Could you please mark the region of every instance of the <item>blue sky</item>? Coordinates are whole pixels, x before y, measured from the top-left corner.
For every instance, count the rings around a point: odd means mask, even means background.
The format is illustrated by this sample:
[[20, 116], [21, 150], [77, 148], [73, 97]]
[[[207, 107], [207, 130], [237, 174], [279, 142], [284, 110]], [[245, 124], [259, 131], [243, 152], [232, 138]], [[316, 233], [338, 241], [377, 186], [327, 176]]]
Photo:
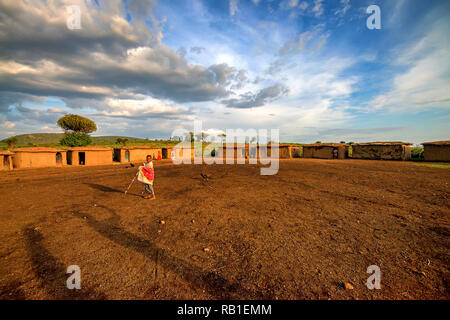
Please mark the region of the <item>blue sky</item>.
[[[10, 1], [0, 0], [0, 16], [5, 23], [0, 27], [0, 46], [6, 48], [0, 56], [0, 137], [33, 132], [60, 132], [54, 122], [65, 113], [83, 114], [95, 120], [99, 128], [95, 135], [123, 135], [154, 138], [168, 138], [174, 129], [183, 128], [190, 130], [194, 119], [203, 120], [203, 129], [212, 134], [230, 128], [279, 128], [282, 142], [402, 140], [415, 143], [450, 139], [450, 46], [449, 39], [450, 3], [446, 1], [399, 0], [395, 1], [319, 0], [272, 0], [88, 1], [62, 1], [58, 3]], [[81, 30], [68, 30], [66, 6], [74, 4], [81, 8]], [[374, 4], [381, 9], [381, 30], [368, 30], [366, 8]]]

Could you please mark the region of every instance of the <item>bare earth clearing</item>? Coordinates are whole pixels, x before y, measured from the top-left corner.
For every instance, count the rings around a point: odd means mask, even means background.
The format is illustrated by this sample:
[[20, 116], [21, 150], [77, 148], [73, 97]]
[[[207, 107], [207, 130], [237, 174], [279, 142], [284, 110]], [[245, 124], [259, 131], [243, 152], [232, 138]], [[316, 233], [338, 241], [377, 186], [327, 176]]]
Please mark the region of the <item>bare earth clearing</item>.
[[[299, 159], [280, 161], [280, 172], [274, 176], [261, 176], [257, 165], [230, 165], [202, 166], [213, 179], [206, 181], [200, 177], [202, 165], [173, 166], [168, 162], [156, 162], [155, 201], [140, 199], [142, 187], [137, 182], [126, 196], [123, 192], [137, 170], [125, 165], [94, 167], [32, 169], [0, 173], [0, 299], [215, 299], [219, 298], [276, 299], [449, 299], [450, 207], [450, 170], [420, 166], [410, 162]], [[66, 289], [66, 268], [70, 265], [80, 265], [82, 290]], [[377, 264], [382, 270], [381, 290], [367, 290], [367, 266]], [[350, 283], [355, 289], [344, 289], [344, 283]]]

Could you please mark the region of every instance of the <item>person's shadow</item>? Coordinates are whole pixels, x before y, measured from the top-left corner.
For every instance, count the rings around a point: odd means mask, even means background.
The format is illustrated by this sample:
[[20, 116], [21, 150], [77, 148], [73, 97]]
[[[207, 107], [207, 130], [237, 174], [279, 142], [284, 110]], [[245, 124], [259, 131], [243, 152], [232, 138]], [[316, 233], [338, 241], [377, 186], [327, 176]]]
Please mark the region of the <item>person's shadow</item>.
[[[125, 191], [124, 191], [117, 189], [112, 188], [107, 186], [97, 184], [89, 183], [84, 183], [87, 185], [92, 188], [103, 192], [114, 193], [118, 193], [125, 194]], [[140, 197], [140, 195], [138, 194], [127, 192], [128, 195], [131, 195]]]
[[50, 297], [54, 299], [106, 299], [106, 295], [88, 287], [81, 283], [81, 289], [68, 289], [66, 283], [67, 279], [70, 275], [66, 274], [67, 266], [53, 256], [43, 245], [43, 237], [41, 233], [31, 227], [27, 227], [22, 230], [25, 240], [25, 244], [32, 263], [32, 269], [35, 275], [40, 281], [42, 286]]
[[114, 210], [102, 205], [97, 205], [111, 213], [111, 218], [100, 221], [89, 215], [78, 211], [73, 214], [86, 221], [88, 225], [103, 236], [115, 242], [125, 248], [133, 250], [145, 256], [166, 269], [176, 273], [191, 284], [194, 287], [206, 291], [217, 299], [268, 299], [263, 294], [246, 289], [239, 284], [230, 282], [216, 273], [204, 270], [183, 260], [173, 256], [164, 249], [158, 247], [150, 241], [139, 237], [119, 227], [120, 217]]

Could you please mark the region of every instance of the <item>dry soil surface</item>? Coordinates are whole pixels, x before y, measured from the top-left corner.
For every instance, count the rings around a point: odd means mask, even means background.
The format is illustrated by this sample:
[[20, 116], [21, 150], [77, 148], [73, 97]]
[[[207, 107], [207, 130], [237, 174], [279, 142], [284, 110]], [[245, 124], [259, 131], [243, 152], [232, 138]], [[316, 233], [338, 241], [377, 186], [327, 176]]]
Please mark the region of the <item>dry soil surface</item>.
[[[299, 159], [281, 161], [278, 175], [261, 177], [258, 165], [172, 165], [165, 161], [156, 162], [155, 201], [141, 199], [142, 184], [135, 183], [128, 194], [123, 194], [137, 168], [124, 165], [35, 169], [0, 172], [0, 299], [13, 299], [449, 299], [450, 200], [450, 169], [422, 167], [409, 162]], [[81, 290], [66, 289], [67, 269], [72, 264], [81, 268]], [[377, 265], [381, 270], [381, 290], [369, 290], [366, 285], [369, 265]], [[202, 172], [212, 176], [207, 180], [201, 177]], [[345, 289], [350, 284], [353, 289]]]

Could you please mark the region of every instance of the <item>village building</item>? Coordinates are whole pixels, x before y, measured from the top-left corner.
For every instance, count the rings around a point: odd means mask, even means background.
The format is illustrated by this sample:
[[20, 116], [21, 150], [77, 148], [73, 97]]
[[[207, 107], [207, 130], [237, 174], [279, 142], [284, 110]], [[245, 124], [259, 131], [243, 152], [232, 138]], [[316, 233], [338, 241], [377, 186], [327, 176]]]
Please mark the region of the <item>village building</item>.
[[349, 145], [345, 144], [337, 143], [316, 143], [314, 144], [303, 145], [303, 158], [312, 158], [329, 159], [333, 159], [333, 155], [335, 150], [337, 150], [337, 159], [344, 159], [348, 157], [348, 153]]
[[427, 161], [439, 161], [446, 162], [450, 161], [450, 141], [437, 141], [433, 142], [426, 142], [422, 144], [424, 147], [424, 160]]
[[11, 152], [7, 150], [0, 150], [0, 170], [12, 170], [13, 168], [13, 161], [12, 157], [14, 153]]
[[244, 144], [232, 144], [228, 145], [223, 143], [223, 147], [217, 149], [217, 156], [222, 158], [225, 162], [226, 159], [235, 160], [237, 161], [238, 159], [242, 162], [245, 163], [245, 159], [249, 158], [248, 157], [248, 148], [249, 147]]
[[369, 143], [360, 143], [352, 144], [352, 158], [357, 159], [386, 160], [411, 160], [411, 143], [399, 142], [371, 142]]
[[[224, 161], [228, 158], [235, 160], [239, 160], [246, 163], [260, 159], [260, 145], [254, 144], [234, 144], [228, 148], [228, 149], [232, 149], [231, 156], [227, 155], [227, 147], [225, 143], [222, 148], [214, 148], [211, 156], [221, 157]], [[279, 159], [287, 159], [296, 158], [300, 157], [300, 147], [285, 144], [281, 144], [277, 146], [278, 150], [278, 155]], [[276, 146], [268, 144], [266, 149], [267, 151], [263, 154], [263, 158], [267, 157], [271, 157], [272, 150]]]
[[67, 150], [67, 162], [69, 165], [76, 166], [83, 165], [87, 166], [96, 165], [101, 165], [112, 164], [113, 158], [113, 153], [111, 148], [95, 146], [87, 147], [72, 147]]
[[168, 149], [168, 154], [173, 161], [183, 163], [193, 163], [195, 154], [195, 150], [193, 146], [189, 143], [187, 142], [188, 143], [183, 143], [176, 146], [166, 148]]
[[165, 147], [140, 146], [123, 146], [125, 147], [114, 148], [114, 160], [123, 163], [130, 162], [145, 161], [147, 156], [147, 155], [151, 155], [154, 160], [158, 159], [158, 155], [161, 156], [161, 159], [170, 159], [171, 157], [173, 146]]
[[62, 166], [67, 163], [66, 158], [66, 152], [67, 151], [55, 148], [39, 147], [31, 147], [27, 148], [23, 148], [13, 149], [14, 154], [12, 158], [13, 158], [13, 168], [30, 168], [49, 167]]
[[[300, 148], [297, 146], [295, 146], [287, 144], [279, 144], [278, 147], [278, 155], [279, 159], [286, 159], [299, 158], [300, 156]], [[271, 145], [268, 145], [268, 156], [271, 156], [273, 147], [275, 147]]]

